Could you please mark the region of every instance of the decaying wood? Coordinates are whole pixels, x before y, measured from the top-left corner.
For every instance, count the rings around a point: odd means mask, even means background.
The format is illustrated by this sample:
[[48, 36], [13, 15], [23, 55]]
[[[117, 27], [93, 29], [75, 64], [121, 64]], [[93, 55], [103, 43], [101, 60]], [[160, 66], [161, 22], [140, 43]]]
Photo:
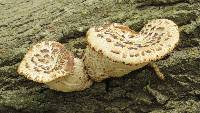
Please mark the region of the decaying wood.
[[[66, 0], [0, 0], [0, 112], [5, 113], [46, 113], [44, 112], [53, 113], [98, 113], [102, 112], [107, 113], [131, 113], [148, 112], [157, 113], [180, 112], [200, 112], [200, 59], [200, 0], [150, 0], [152, 1], [141, 0]], [[139, 31], [148, 20], [158, 18], [166, 18], [174, 21], [179, 27], [181, 35], [181, 40], [175, 51], [156, 63], [158, 65], [165, 76], [165, 81], [160, 80], [154, 76], [155, 72], [147, 66], [139, 70], [132, 72], [126, 76], [121, 78], [111, 78], [99, 83], [95, 83], [91, 88], [81, 92], [66, 93], [58, 92], [48, 89], [45, 85], [36, 83], [28, 80], [16, 73], [17, 67], [30, 46], [38, 42], [46, 40], [53, 40], [65, 44], [67, 48], [75, 52], [77, 56], [81, 56], [81, 52], [85, 47], [84, 36], [89, 27], [107, 22], [117, 22], [126, 24], [136, 31]]]

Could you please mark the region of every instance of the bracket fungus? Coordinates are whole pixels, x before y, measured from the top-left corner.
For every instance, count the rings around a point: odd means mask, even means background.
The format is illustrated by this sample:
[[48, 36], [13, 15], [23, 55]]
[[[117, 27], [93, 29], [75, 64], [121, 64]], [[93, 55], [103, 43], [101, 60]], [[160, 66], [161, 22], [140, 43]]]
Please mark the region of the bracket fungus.
[[157, 19], [149, 22], [145, 25], [139, 33], [132, 30], [127, 26], [118, 23], [106, 24], [102, 26], [93, 27], [89, 29], [86, 36], [88, 44], [85, 54], [84, 62], [88, 71], [89, 75], [93, 80], [98, 81], [111, 77], [119, 77], [144, 66], [163, 57], [174, 49], [179, 40], [179, 34], [178, 27], [173, 21], [166, 19]]
[[47, 84], [50, 88], [58, 91], [69, 92], [74, 91], [78, 91], [83, 90], [89, 87], [92, 83], [92, 82], [85, 73], [83, 61], [81, 59], [75, 58], [73, 54], [65, 49], [63, 45], [57, 42], [51, 41], [45, 41], [35, 45], [30, 49], [29, 50], [23, 59], [21, 63], [18, 68], [18, 73], [25, 76], [27, 78], [34, 81]]
[[65, 49], [63, 45], [57, 42], [51, 41], [46, 41], [39, 43], [35, 45], [29, 50], [20, 64], [18, 68], [18, 73], [25, 76], [27, 78], [34, 81], [47, 84], [50, 88], [56, 90], [65, 92], [80, 91], [85, 89], [91, 86], [93, 81], [101, 81], [107, 78], [112, 77], [120, 77], [132, 71], [140, 68], [148, 64], [152, 66], [157, 74], [162, 80], [165, 77], [160, 73], [159, 69], [153, 62], [160, 59], [170, 52], [174, 49], [179, 40], [179, 34], [178, 27], [173, 21], [166, 19], [157, 19], [149, 22], [145, 25], [139, 33], [132, 30], [127, 26], [117, 23], [111, 23], [100, 26], [93, 27], [88, 30], [86, 38], [88, 43], [88, 45], [85, 51], [84, 59], [75, 58], [73, 54], [69, 51]]

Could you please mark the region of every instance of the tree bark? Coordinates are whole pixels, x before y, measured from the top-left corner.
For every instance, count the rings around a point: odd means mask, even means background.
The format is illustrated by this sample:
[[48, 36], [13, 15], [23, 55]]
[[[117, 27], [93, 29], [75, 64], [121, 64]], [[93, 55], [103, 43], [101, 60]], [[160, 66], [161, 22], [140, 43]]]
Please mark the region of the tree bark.
[[[175, 112], [173, 113], [190, 112], [194, 113], [200, 112], [200, 23], [200, 1], [198, 0], [111, 0], [16, 0], [0, 0], [0, 113], [89, 113], [140, 113], [145, 112], [160, 113], [164, 113]], [[174, 51], [162, 60], [156, 62], [166, 77], [165, 81], [159, 80], [155, 75], [154, 71], [148, 66], [132, 72], [121, 78], [111, 78], [99, 83], [96, 83], [90, 88], [81, 92], [64, 93], [51, 90], [43, 84], [36, 83], [28, 80], [22, 76], [18, 75], [16, 70], [23, 57], [31, 45], [44, 40], [53, 40], [65, 44], [66, 48], [73, 51], [76, 55], [80, 55], [80, 51], [84, 49], [86, 45], [84, 37], [89, 27], [101, 24], [108, 21], [123, 23], [129, 26], [135, 31], [139, 31], [150, 19], [166, 18], [174, 21], [179, 27], [181, 41]]]

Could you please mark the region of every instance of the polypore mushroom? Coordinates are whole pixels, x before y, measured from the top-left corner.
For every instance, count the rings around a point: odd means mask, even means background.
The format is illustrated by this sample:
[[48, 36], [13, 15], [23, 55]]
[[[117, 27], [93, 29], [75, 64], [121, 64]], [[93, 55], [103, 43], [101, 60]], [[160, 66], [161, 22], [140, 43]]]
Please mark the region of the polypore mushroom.
[[106, 78], [111, 77], [119, 77], [124, 75], [132, 71], [142, 67], [152, 62], [162, 58], [164, 56], [174, 49], [175, 45], [179, 42], [179, 33], [177, 25], [173, 21], [165, 19], [156, 19], [158, 20], [153, 20], [144, 26], [141, 31], [137, 33], [133, 31], [127, 26], [120, 24], [116, 23], [108, 24], [102, 25], [104, 26], [93, 27], [89, 29], [86, 36], [88, 44], [85, 55], [84, 61], [86, 66], [90, 77], [96, 81], [100, 81]]
[[35, 45], [29, 50], [20, 64], [18, 68], [18, 73], [25, 76], [25, 77], [29, 79], [40, 83], [44, 83], [46, 84], [52, 89], [65, 92], [77, 91], [84, 90], [84, 89], [89, 87], [92, 83], [92, 82], [85, 73], [84, 68], [83, 62], [81, 59], [75, 58], [73, 54], [65, 49], [63, 45], [57, 42], [51, 41], [45, 41]]

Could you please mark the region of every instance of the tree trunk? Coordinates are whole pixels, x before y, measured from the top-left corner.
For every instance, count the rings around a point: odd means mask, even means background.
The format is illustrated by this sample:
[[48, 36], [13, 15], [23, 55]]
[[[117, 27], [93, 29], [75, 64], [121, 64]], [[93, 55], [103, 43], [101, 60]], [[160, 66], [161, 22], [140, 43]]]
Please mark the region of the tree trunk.
[[[0, 113], [89, 113], [139, 113], [143, 112], [162, 113], [175, 112], [173, 113], [190, 112], [194, 113], [200, 112], [200, 0], [109, 0], [15, 0], [0, 0]], [[33, 82], [17, 74], [16, 70], [23, 57], [31, 45], [44, 40], [54, 40], [59, 42], [65, 44], [66, 48], [73, 51], [76, 55], [80, 56], [80, 50], [84, 49], [86, 44], [84, 38], [85, 34], [89, 27], [101, 24], [108, 21], [113, 22], [123, 23], [129, 26], [135, 31], [139, 31], [150, 19], [166, 18], [174, 21], [179, 27], [181, 41], [174, 51], [162, 60], [156, 62], [166, 77], [165, 81], [159, 80], [155, 75], [154, 71], [148, 66], [132, 72], [121, 78], [111, 78], [95, 84], [90, 88], [81, 92], [76, 92], [68, 93], [58, 92], [49, 89], [46, 85]]]

